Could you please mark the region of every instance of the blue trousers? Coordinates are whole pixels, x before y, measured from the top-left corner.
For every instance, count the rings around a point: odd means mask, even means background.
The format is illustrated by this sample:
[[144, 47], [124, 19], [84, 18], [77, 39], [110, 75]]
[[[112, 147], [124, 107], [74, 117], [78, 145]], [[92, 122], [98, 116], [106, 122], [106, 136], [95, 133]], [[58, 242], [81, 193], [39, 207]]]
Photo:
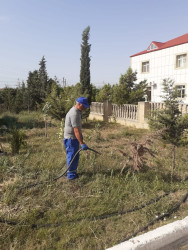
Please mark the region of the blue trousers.
[[[71, 161], [76, 153], [79, 149], [79, 141], [76, 139], [65, 139], [63, 140], [66, 151], [67, 161], [67, 167], [68, 167]], [[67, 172], [67, 178], [70, 179], [75, 179], [77, 176], [77, 170], [79, 159], [79, 153], [75, 158], [70, 167], [68, 171]]]

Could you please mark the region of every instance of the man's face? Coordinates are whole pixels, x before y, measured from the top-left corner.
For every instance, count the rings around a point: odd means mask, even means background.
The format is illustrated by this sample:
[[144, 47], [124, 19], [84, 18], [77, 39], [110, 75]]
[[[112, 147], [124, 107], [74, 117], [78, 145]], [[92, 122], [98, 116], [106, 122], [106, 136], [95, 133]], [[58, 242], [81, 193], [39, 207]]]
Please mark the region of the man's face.
[[78, 103], [79, 108], [77, 108], [81, 111], [83, 111], [87, 108], [83, 107], [85, 106], [80, 103]]

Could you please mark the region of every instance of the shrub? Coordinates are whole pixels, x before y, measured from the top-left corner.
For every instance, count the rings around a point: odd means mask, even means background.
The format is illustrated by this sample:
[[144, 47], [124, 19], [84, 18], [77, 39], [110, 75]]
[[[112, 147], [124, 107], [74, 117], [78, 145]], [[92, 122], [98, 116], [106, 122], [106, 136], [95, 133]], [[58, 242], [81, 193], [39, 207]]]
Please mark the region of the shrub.
[[16, 154], [19, 153], [21, 146], [26, 146], [26, 142], [25, 140], [26, 136], [24, 132], [25, 131], [19, 130], [16, 128], [14, 128], [13, 130], [12, 128], [10, 142], [11, 146], [11, 150], [12, 154]]

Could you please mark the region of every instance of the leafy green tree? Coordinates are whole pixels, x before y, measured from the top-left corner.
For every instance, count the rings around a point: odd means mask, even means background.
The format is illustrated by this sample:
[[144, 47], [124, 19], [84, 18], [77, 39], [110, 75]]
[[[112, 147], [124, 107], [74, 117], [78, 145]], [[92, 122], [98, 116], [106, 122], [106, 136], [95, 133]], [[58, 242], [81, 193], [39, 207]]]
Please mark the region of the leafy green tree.
[[149, 120], [149, 124], [151, 129], [157, 130], [161, 131], [160, 135], [162, 139], [163, 140], [168, 143], [172, 145], [172, 166], [174, 170], [175, 168], [175, 148], [186, 142], [182, 140], [182, 139], [186, 130], [187, 128], [188, 130], [188, 115], [186, 115], [182, 116], [181, 112], [179, 110], [179, 106], [178, 108], [179, 103], [177, 98], [178, 96], [176, 88], [174, 86], [174, 81], [173, 81], [169, 79], [164, 79], [163, 84], [163, 88], [164, 86], [163, 92], [166, 94], [163, 96], [164, 100], [165, 108], [154, 113], [152, 115]]
[[16, 89], [16, 95], [14, 100], [13, 111], [17, 113], [18, 113], [23, 110], [27, 110], [28, 106], [28, 98], [27, 87], [26, 89], [25, 84], [23, 81], [21, 84], [19, 83], [17, 88]]
[[51, 93], [52, 89], [52, 85], [55, 83], [56, 83], [54, 79], [50, 78], [47, 83], [46, 96], [47, 96]]
[[65, 113], [66, 99], [62, 97], [62, 95], [61, 91], [59, 87], [56, 83], [53, 83], [51, 92], [46, 99], [46, 103], [47, 101], [50, 105], [49, 114], [50, 116], [59, 120], [61, 120], [64, 116], [65, 118]]
[[81, 84], [79, 83], [75, 84], [77, 85], [71, 86], [70, 86], [63, 88], [63, 92], [65, 97], [67, 101], [67, 111], [76, 103], [76, 99], [81, 96], [82, 92], [81, 94]]
[[51, 105], [49, 112], [49, 113], [52, 117], [57, 119], [60, 120], [65, 117], [66, 114], [69, 110], [75, 103], [76, 99], [81, 95], [80, 92], [80, 83], [79, 83], [74, 86], [70, 86], [62, 88], [58, 85], [58, 84], [54, 83], [52, 85], [52, 90], [50, 94], [46, 99], [46, 101], [50, 103]]
[[146, 83], [145, 81], [137, 84], [135, 82], [137, 79], [136, 74], [137, 76], [137, 73], [132, 71], [131, 67], [130, 69], [129, 67], [126, 73], [127, 74], [121, 75], [121, 76], [119, 80], [119, 84], [114, 85], [113, 88], [113, 102], [119, 105], [126, 104], [135, 104], [139, 101], [143, 101], [143, 97], [146, 91]]
[[107, 100], [110, 101], [112, 101], [113, 88], [112, 87], [110, 84], [105, 84], [99, 91], [96, 97], [96, 101], [99, 102], [103, 102]]
[[17, 89], [13, 88], [6, 87], [0, 91], [0, 97], [1, 107], [2, 111], [6, 111], [13, 112], [14, 110], [14, 104], [16, 96], [16, 90]]
[[19, 87], [17, 88], [16, 89], [16, 94], [14, 104], [14, 112], [19, 113], [22, 109], [23, 111], [23, 96], [22, 91], [20, 87]]
[[41, 96], [41, 92], [40, 83], [39, 74], [37, 70], [32, 71], [34, 72], [29, 72], [29, 75], [27, 80], [28, 96], [28, 110], [37, 110], [39, 106], [42, 102]]
[[92, 92], [91, 102], [95, 102], [98, 94], [99, 92], [99, 90], [95, 85], [91, 84], [92, 89], [91, 93]]
[[91, 44], [88, 42], [90, 34], [90, 26], [89, 26], [83, 31], [82, 35], [81, 54], [81, 63], [80, 76], [81, 90], [81, 94], [87, 97], [88, 98], [88, 102], [91, 103], [92, 89], [90, 81], [90, 60], [91, 60], [89, 55], [91, 47]]
[[147, 90], [147, 85], [146, 80], [144, 81], [139, 82], [141, 83], [135, 84], [134, 85], [130, 93], [129, 98], [129, 103], [132, 104], [136, 104], [141, 101], [144, 101], [145, 100], [144, 95], [146, 94]]

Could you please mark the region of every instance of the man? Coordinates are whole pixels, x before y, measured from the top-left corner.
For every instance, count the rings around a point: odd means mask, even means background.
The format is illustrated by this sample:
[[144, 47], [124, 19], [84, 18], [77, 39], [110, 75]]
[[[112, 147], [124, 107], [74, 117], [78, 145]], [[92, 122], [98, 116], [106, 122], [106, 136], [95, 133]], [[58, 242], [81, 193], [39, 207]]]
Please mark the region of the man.
[[[87, 145], [83, 142], [82, 129], [81, 119], [82, 117], [82, 111], [89, 107], [88, 100], [84, 97], [79, 97], [76, 101], [76, 105], [71, 108], [67, 114], [65, 118], [64, 139], [64, 143], [66, 151], [67, 159], [67, 165], [68, 167], [70, 163], [75, 154], [79, 149], [79, 143], [81, 146], [82, 150], [86, 150], [88, 149]], [[78, 177], [77, 173], [77, 169], [79, 160], [79, 153], [75, 158], [71, 166], [67, 172], [67, 178], [71, 180], [74, 179]]]

